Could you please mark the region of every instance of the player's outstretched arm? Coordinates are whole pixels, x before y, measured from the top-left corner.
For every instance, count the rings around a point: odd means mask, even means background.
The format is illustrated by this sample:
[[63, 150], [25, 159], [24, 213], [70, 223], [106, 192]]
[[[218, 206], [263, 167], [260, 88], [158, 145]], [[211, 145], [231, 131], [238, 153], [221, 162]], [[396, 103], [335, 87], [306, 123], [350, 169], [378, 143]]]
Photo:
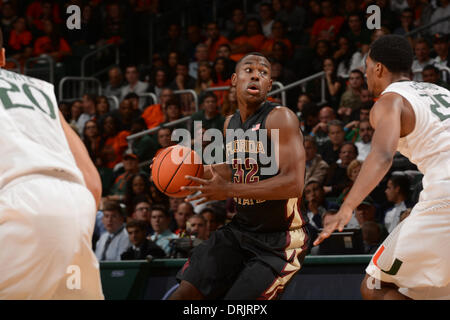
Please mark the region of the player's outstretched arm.
[[93, 195], [98, 209], [100, 203], [102, 191], [102, 186], [100, 177], [98, 171], [95, 166], [92, 162], [90, 158], [87, 150], [85, 146], [81, 140], [78, 136], [68, 124], [65, 120], [60, 111], [59, 114], [61, 123], [63, 129], [71, 151], [75, 159], [76, 163], [78, 167], [82, 173], [87, 187]]
[[[305, 156], [302, 136], [299, 127], [299, 123], [297, 118], [294, 113], [287, 108], [283, 107], [278, 107], [271, 112], [266, 121], [266, 127], [278, 153], [278, 164], [279, 174], [275, 176], [265, 180], [250, 184], [237, 184], [224, 180], [212, 166], [212, 178], [208, 180], [191, 177], [188, 178], [197, 182], [202, 186], [183, 187], [194, 192], [201, 191], [202, 193], [189, 199], [192, 200], [204, 198], [204, 201], [215, 200], [221, 200], [231, 197], [249, 198], [254, 199], [269, 200], [286, 199], [290, 198], [301, 197], [304, 182], [305, 160]], [[275, 135], [273, 130], [278, 130], [278, 142], [275, 138]]]
[[403, 102], [402, 97], [396, 94], [389, 93], [382, 96], [374, 106], [371, 112], [370, 119], [371, 124], [375, 131], [372, 139], [371, 150], [365, 161], [364, 161], [359, 174], [338, 213], [332, 217], [314, 243], [314, 245], [318, 245], [325, 239], [329, 237], [331, 233], [337, 229], [341, 232], [345, 225], [350, 221], [354, 209], [363, 201], [385, 176], [391, 166], [397, 147], [401, 131], [401, 113]]

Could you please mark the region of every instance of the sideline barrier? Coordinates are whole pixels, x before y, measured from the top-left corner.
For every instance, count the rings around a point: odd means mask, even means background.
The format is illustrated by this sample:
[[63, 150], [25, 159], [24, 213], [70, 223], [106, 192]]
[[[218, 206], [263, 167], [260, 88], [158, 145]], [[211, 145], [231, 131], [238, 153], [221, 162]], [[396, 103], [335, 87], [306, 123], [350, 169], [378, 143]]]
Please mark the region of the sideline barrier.
[[[287, 287], [281, 298], [283, 300], [332, 299], [361, 299], [359, 288], [365, 273], [365, 269], [371, 259], [371, 255], [331, 255], [327, 256], [306, 256], [302, 269], [294, 277]], [[101, 262], [100, 267], [103, 290], [106, 299], [111, 300], [137, 299], [152, 300], [161, 300], [165, 293], [177, 283], [175, 277], [177, 273], [187, 260], [183, 259], [157, 259], [150, 262], [145, 261]]]

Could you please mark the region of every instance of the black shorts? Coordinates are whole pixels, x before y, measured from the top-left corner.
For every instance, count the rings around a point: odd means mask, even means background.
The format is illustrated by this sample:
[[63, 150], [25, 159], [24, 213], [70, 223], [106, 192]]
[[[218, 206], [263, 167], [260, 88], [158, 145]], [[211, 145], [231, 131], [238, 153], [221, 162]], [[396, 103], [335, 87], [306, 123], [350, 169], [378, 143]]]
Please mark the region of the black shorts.
[[208, 299], [228, 299], [233, 300], [256, 299], [276, 299], [283, 290], [288, 282], [296, 272], [300, 270], [307, 248], [307, 234], [304, 228], [284, 232], [264, 233], [259, 233], [244, 231], [231, 223], [212, 233], [210, 238], [195, 248], [191, 256], [177, 275], [177, 281], [187, 281], [193, 285]]

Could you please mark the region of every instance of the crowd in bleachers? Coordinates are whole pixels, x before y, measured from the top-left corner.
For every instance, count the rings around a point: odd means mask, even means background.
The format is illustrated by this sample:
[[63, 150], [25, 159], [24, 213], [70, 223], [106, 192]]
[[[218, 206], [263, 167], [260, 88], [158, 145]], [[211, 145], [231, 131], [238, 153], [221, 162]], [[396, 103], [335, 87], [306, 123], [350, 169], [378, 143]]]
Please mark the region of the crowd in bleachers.
[[[141, 259], [148, 256], [163, 257], [187, 256], [189, 246], [171, 240], [195, 235], [197, 240], [207, 239], [208, 235], [233, 217], [234, 209], [233, 200], [197, 206], [162, 194], [151, 181], [149, 162], [161, 149], [174, 144], [170, 137], [174, 128], [192, 129], [192, 121], [201, 121], [203, 129], [216, 128], [221, 130], [226, 116], [234, 113], [237, 107], [235, 89], [215, 90], [210, 88], [228, 86], [237, 61], [248, 52], [258, 51], [267, 56], [272, 64], [272, 79], [285, 85], [322, 71], [325, 75], [325, 100], [321, 95], [321, 82], [319, 78], [286, 92], [287, 106], [297, 114], [304, 137], [306, 156], [306, 174], [302, 213], [309, 218], [308, 228], [313, 239], [328, 216], [336, 213], [352, 185], [370, 149], [373, 131], [368, 120], [370, 110], [375, 101], [367, 89], [364, 72], [364, 62], [371, 42], [384, 34], [393, 33], [407, 36], [414, 49], [415, 57], [410, 76], [416, 81], [425, 81], [449, 88], [450, 82], [449, 36], [450, 20], [435, 25], [419, 33], [408, 33], [450, 14], [449, 0], [340, 0], [298, 0], [248, 1], [245, 9], [242, 1], [215, 1], [216, 11], [213, 20], [212, 1], [200, 0], [191, 2], [203, 9], [193, 19], [169, 18], [154, 26], [154, 46], [150, 57], [146, 60], [141, 51], [140, 39], [149, 38], [148, 30], [138, 24], [153, 17], [174, 17], [179, 2], [150, 0], [106, 1], [99, 0], [43, 1], [2, 1], [1, 5], [1, 23], [8, 57], [16, 59], [22, 67], [27, 58], [45, 54], [62, 63], [71, 64], [69, 58], [83, 47], [98, 47], [106, 43], [119, 45], [123, 64], [109, 68], [100, 97], [87, 92], [74, 101], [60, 101], [60, 111], [83, 140], [92, 159], [99, 171], [103, 185], [103, 204], [98, 214], [93, 245], [99, 260]], [[364, 253], [372, 253], [392, 229], [408, 215], [409, 210], [417, 201], [421, 186], [421, 176], [416, 167], [401, 155], [397, 153], [390, 171], [368, 198], [357, 208], [348, 228], [361, 229], [364, 243]], [[80, 5], [82, 16], [80, 30], [68, 30], [65, 26], [65, 8], [71, 4]], [[369, 30], [366, 25], [366, 8], [373, 3], [381, 8], [381, 29]], [[127, 141], [128, 136], [153, 128], [156, 132]], [[192, 94], [184, 90], [193, 90], [199, 98], [198, 111]], [[184, 117], [191, 118], [174, 126], [165, 126]], [[280, 94], [269, 98], [281, 103]], [[12, 61], [9, 68], [17, 68]]]

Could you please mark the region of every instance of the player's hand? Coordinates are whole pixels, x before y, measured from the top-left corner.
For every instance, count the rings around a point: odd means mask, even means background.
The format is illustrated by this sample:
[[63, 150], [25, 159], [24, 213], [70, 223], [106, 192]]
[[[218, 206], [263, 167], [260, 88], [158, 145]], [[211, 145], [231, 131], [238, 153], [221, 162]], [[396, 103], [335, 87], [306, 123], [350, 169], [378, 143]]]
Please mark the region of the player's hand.
[[338, 213], [329, 217], [328, 222], [324, 227], [322, 231], [312, 245], [317, 246], [332, 234], [336, 229], [340, 232], [344, 229], [345, 225], [347, 225], [351, 218], [352, 217], [353, 209], [345, 205], [342, 205]]
[[221, 177], [212, 165], [210, 170], [212, 175], [211, 179], [203, 179], [195, 177], [190, 176], [186, 176], [186, 179], [191, 180], [198, 183], [200, 186], [185, 186], [180, 189], [183, 190], [188, 190], [194, 193], [200, 191], [201, 193], [197, 195], [191, 197], [187, 197], [185, 201], [191, 201], [201, 199], [196, 205], [204, 203], [213, 200], [224, 200], [228, 198], [228, 191], [231, 183], [227, 181]]

